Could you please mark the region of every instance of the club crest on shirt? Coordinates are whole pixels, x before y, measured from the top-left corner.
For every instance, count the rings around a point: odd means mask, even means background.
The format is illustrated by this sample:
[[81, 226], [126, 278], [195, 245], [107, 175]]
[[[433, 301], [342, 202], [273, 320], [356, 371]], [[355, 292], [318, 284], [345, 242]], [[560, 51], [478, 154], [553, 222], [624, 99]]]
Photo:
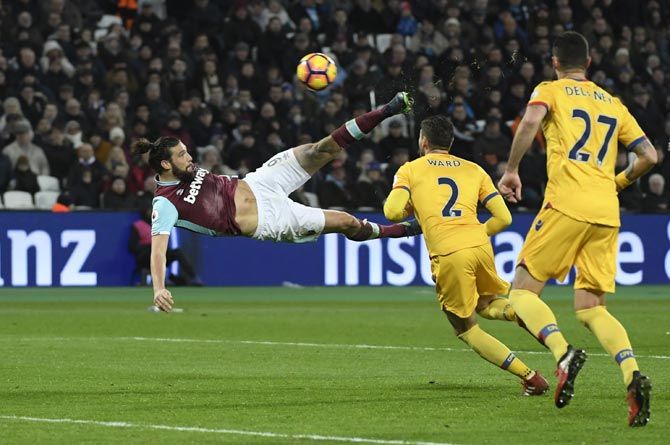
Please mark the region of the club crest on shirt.
[[538, 231], [540, 230], [543, 224], [543, 222], [542, 220], [538, 220], [535, 225], [535, 230]]
[[155, 208], [152, 212], [151, 217], [152, 222], [156, 220], [158, 218], [159, 214], [157, 210]]

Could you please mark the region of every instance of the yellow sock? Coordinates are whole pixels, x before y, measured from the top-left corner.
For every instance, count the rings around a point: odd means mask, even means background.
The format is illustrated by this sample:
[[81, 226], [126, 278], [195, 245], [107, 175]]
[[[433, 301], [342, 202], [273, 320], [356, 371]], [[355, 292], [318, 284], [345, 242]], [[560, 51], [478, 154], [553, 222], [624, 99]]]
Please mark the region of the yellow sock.
[[477, 312], [481, 317], [492, 320], [512, 321], [516, 320], [516, 316], [512, 307], [508, 299], [503, 297], [497, 297], [491, 301], [487, 307]]
[[549, 348], [557, 361], [567, 352], [568, 344], [558, 328], [556, 319], [550, 308], [540, 299], [538, 295], [530, 291], [522, 289], [515, 289], [510, 292], [510, 301], [516, 314], [525, 324], [529, 331]]
[[597, 306], [592, 308], [576, 311], [577, 319], [585, 325], [596, 336], [603, 347], [616, 361], [622, 371], [624, 383], [627, 387], [633, 379], [633, 372], [639, 370], [626, 330], [617, 319], [610, 314], [604, 306]]
[[529, 368], [508, 349], [505, 345], [495, 338], [481, 329], [478, 325], [476, 325], [458, 337], [467, 344], [484, 359], [497, 366], [525, 380], [533, 375], [533, 371]]

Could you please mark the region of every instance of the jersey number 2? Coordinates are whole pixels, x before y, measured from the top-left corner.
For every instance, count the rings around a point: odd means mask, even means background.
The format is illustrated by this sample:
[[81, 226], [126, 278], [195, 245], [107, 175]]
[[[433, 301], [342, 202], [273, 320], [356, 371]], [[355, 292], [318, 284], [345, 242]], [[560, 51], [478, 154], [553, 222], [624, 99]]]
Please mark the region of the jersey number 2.
[[453, 207], [456, 203], [458, 198], [459, 191], [456, 182], [452, 179], [448, 177], [441, 177], [437, 179], [439, 185], [448, 185], [451, 189], [452, 193], [451, 196], [446, 204], [443, 209], [442, 214], [445, 217], [457, 217], [461, 216], [461, 210], [453, 209]]
[[[572, 118], [582, 119], [586, 125], [582, 135], [570, 151], [568, 155], [569, 159], [581, 162], [587, 162], [590, 158], [591, 154], [581, 150], [586, 145], [591, 134], [591, 120], [589, 115], [585, 110], [579, 109], [573, 109]], [[597, 165], [602, 165], [611, 139], [617, 124], [616, 118], [603, 115], [598, 115], [597, 122], [609, 126], [604, 141], [597, 155]]]

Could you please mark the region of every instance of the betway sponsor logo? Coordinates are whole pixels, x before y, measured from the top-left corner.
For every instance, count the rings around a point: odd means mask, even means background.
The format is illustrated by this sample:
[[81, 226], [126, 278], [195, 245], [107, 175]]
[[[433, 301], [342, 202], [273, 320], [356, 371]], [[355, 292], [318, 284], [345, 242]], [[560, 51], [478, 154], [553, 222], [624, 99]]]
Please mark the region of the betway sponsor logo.
[[190, 183], [190, 187], [189, 192], [187, 196], [182, 199], [190, 204], [194, 204], [201, 188], [204, 178], [207, 173], [207, 171], [203, 169], [199, 168], [196, 173], [194, 180]]

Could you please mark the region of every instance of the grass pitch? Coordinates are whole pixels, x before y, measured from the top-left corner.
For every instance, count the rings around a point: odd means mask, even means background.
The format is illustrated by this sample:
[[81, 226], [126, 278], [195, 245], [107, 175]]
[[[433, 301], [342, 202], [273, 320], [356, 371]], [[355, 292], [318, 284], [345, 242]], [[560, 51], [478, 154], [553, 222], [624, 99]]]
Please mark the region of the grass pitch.
[[425, 442], [454, 444], [623, 443], [666, 443], [670, 433], [670, 401], [666, 390], [670, 385], [670, 287], [621, 287], [608, 306], [627, 328], [641, 367], [653, 379], [652, 420], [646, 428], [632, 429], [626, 425], [625, 391], [618, 368], [572, 314], [571, 289], [563, 287], [548, 288], [545, 295], [569, 341], [586, 349], [590, 356], [578, 380], [573, 404], [560, 411], [553, 406], [554, 368], [552, 357], [522, 330], [511, 323], [482, 320], [482, 326], [518, 352], [519, 357], [549, 378], [553, 394], [535, 398], [522, 397], [517, 379], [480, 359], [455, 337], [430, 288], [173, 288], [176, 304], [186, 311], [167, 315], [147, 312], [153, 294], [146, 288], [56, 289], [0, 289], [0, 443], [232, 443], [257, 444], [331, 443], [415, 444]]

